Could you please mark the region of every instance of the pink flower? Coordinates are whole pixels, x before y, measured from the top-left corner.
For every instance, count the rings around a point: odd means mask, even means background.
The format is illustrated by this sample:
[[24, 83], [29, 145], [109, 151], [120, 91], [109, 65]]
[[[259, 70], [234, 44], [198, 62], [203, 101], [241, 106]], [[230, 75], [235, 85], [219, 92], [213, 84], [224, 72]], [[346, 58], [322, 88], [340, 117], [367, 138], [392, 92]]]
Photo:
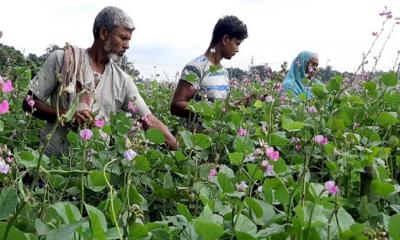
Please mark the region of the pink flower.
[[0, 173], [4, 174], [8, 174], [10, 167], [9, 165], [2, 160], [0, 160]]
[[103, 128], [105, 124], [105, 120], [103, 119], [96, 119], [95, 122], [95, 126], [98, 128]]
[[285, 103], [287, 99], [286, 95], [282, 94], [280, 97], [280, 104], [284, 104]]
[[338, 192], [338, 187], [336, 186], [334, 181], [330, 180], [331, 181], [327, 181], [325, 184], [325, 190], [328, 191], [329, 194], [334, 195]]
[[6, 162], [11, 163], [14, 161], [13, 157], [12, 156], [8, 156], [7, 158], [6, 156]]
[[317, 111], [317, 109], [313, 106], [311, 106], [307, 108], [307, 112], [310, 113], [316, 113]]
[[273, 96], [266, 96], [264, 99], [265, 102], [269, 103], [273, 103], [275, 100]]
[[256, 148], [254, 152], [254, 155], [257, 156], [264, 154], [263, 153], [263, 152], [262, 148]]
[[208, 175], [208, 181], [212, 182], [215, 178], [217, 175], [217, 170], [215, 168], [211, 168]]
[[28, 104], [32, 109], [34, 107], [35, 101], [34, 101], [32, 96], [31, 95], [27, 95], [25, 98], [25, 102], [26, 100]]
[[124, 154], [125, 159], [130, 161], [135, 158], [138, 154], [134, 151], [131, 149], [129, 149], [125, 151]]
[[282, 89], [282, 83], [278, 82], [277, 84], [276, 82], [275, 89], [276, 91], [280, 92]]
[[360, 127], [361, 126], [360, 123], [354, 122], [353, 127], [353, 129], [356, 129]]
[[3, 93], [8, 93], [12, 91], [13, 91], [13, 86], [11, 80], [7, 80], [6, 82], [0, 81], [0, 88]]
[[8, 112], [9, 112], [9, 104], [7, 100], [3, 100], [0, 104], [0, 115], [4, 114]]
[[247, 130], [243, 128], [239, 128], [238, 131], [238, 135], [243, 137], [244, 136], [248, 135], [247, 134]]
[[269, 164], [268, 160], [263, 160], [261, 163], [261, 167], [262, 167], [267, 176], [274, 176], [275, 174], [273, 170], [273, 165]]
[[29, 100], [28, 103], [29, 106], [32, 107], [35, 105], [35, 101], [33, 100]]
[[313, 139], [316, 144], [325, 145], [329, 142], [328, 141], [327, 137], [320, 135], [315, 135]]
[[292, 137], [290, 141], [292, 142], [290, 143], [296, 144], [294, 143], [299, 143], [300, 141], [300, 139], [296, 137]]
[[268, 158], [274, 161], [277, 161], [279, 158], [279, 151], [273, 151], [275, 150], [271, 147], [267, 147], [265, 151], [266, 154]]
[[91, 139], [93, 135], [92, 131], [89, 129], [84, 129], [80, 131], [80, 136], [82, 140], [87, 141]]
[[129, 109], [131, 113], [135, 113], [139, 111], [138, 107], [136, 105], [133, 101], [129, 101], [128, 104], [128, 109]]
[[296, 145], [295, 143], [295, 149], [298, 153], [300, 151], [302, 147], [301, 144], [297, 143]]
[[236, 190], [240, 192], [244, 192], [248, 187], [248, 186], [245, 181], [241, 181], [240, 184], [236, 184]]

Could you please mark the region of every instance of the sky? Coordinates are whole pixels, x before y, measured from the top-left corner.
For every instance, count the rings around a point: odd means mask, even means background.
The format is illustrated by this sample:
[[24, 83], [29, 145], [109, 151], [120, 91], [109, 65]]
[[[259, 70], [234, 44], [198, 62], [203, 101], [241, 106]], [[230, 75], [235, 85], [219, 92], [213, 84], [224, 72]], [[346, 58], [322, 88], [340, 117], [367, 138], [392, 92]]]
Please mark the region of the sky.
[[[391, 10], [394, 17], [400, 16], [400, 0], [196, 0], [112, 0], [82, 0], [78, 1], [64, 0], [3, 0], [1, 4], [0, 21], [0, 29], [3, 33], [0, 43], [13, 46], [26, 54], [33, 53], [40, 56], [51, 43], [62, 46], [67, 42], [82, 47], [90, 47], [93, 41], [92, 29], [94, 18], [101, 9], [111, 5], [120, 7], [131, 16], [136, 27], [132, 37], [127, 55], [144, 77], [152, 77], [158, 73], [163, 80], [175, 80], [176, 76], [189, 61], [204, 53], [209, 44], [214, 26], [218, 19], [225, 15], [236, 15], [247, 25], [249, 36], [240, 46], [239, 52], [230, 60], [222, 60], [224, 67], [237, 67], [247, 70], [249, 66], [267, 63], [276, 71], [284, 61], [291, 62], [301, 50], [308, 50], [318, 53], [321, 68], [329, 65], [340, 71], [355, 71], [361, 62], [363, 53], [367, 52], [374, 39], [371, 32], [379, 32], [385, 17], [378, 16], [386, 7]], [[376, 69], [388, 71], [393, 68], [400, 45], [400, 25], [396, 25], [385, 46]], [[379, 38], [372, 50], [366, 69], [369, 70], [373, 68], [374, 57], [378, 56], [391, 29], [394, 21], [390, 21], [385, 25], [383, 34]]]

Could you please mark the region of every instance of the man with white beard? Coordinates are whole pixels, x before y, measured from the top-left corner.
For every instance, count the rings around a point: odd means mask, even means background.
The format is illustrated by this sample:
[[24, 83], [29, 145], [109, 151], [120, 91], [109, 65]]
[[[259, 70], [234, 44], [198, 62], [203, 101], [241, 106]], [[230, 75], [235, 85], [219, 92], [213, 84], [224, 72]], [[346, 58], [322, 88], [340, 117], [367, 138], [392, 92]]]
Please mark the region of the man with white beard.
[[[59, 115], [66, 113], [79, 95], [79, 103], [72, 119], [72, 124], [64, 126], [58, 126], [45, 151], [47, 156], [54, 155], [58, 157], [68, 152], [68, 142], [66, 137], [69, 130], [79, 127], [92, 127], [96, 119], [108, 121], [111, 114], [119, 110], [138, 114], [145, 128], [157, 128], [162, 131], [166, 139], [165, 144], [171, 149], [177, 149], [177, 142], [166, 126], [153, 115], [139, 93], [133, 79], [120, 68], [117, 63], [129, 47], [129, 42], [135, 27], [130, 17], [121, 9], [114, 7], [106, 7], [96, 16], [93, 28], [94, 41], [91, 47], [86, 49], [68, 45], [62, 50], [54, 51], [45, 62], [41, 70], [31, 81], [28, 94], [23, 104], [25, 112], [32, 112], [35, 117], [48, 121], [40, 135], [42, 144], [46, 141], [46, 137], [51, 131], [58, 117], [56, 105], [60, 90], [59, 107]], [[46, 103], [50, 97], [50, 104]]]

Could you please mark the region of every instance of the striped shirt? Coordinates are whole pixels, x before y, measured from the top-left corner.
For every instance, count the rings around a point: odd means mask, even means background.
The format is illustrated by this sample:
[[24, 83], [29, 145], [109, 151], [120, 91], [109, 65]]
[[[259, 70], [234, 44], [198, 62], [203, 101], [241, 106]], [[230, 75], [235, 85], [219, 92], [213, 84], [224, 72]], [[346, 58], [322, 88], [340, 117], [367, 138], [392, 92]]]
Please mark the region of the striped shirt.
[[199, 93], [196, 95], [205, 96], [209, 101], [213, 101], [217, 99], [225, 99], [227, 96], [230, 89], [229, 84], [229, 76], [227, 70], [223, 66], [219, 65], [213, 65], [208, 59], [205, 55], [201, 55], [190, 62], [186, 65], [182, 71], [180, 79], [188, 82], [194, 86], [199, 88]]

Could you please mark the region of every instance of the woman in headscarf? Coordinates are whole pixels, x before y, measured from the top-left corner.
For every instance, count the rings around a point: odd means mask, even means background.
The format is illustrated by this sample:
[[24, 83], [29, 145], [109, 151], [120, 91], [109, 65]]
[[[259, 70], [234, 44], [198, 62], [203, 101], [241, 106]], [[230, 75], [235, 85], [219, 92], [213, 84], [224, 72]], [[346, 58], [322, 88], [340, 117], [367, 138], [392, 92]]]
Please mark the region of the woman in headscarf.
[[308, 99], [313, 97], [311, 90], [302, 83], [302, 79], [306, 78], [311, 80], [313, 77], [318, 66], [318, 54], [308, 51], [301, 51], [293, 61], [289, 70], [283, 82], [283, 89], [286, 91], [292, 91], [295, 96], [305, 93]]

